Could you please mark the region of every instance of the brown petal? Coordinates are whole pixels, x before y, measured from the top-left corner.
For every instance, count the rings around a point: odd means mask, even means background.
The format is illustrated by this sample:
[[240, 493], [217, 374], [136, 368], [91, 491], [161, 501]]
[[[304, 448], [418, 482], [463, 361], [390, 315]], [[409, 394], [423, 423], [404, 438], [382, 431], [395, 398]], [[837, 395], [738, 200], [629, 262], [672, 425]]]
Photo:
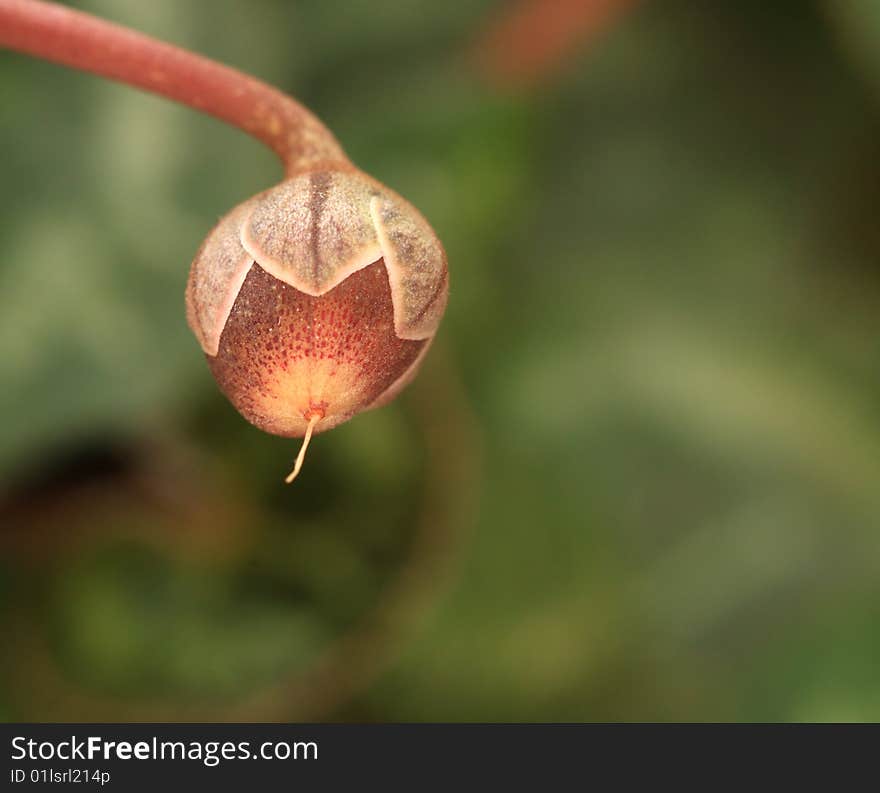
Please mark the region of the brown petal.
[[395, 311], [395, 326], [400, 337], [414, 339], [430, 337], [434, 334], [445, 310], [448, 294], [448, 274], [444, 249], [428, 224], [411, 206], [400, 200], [377, 196], [371, 202], [371, 213], [388, 271]]
[[395, 331], [400, 338], [423, 339], [433, 336], [445, 308], [448, 289], [448, 277], [445, 252], [429, 224], [408, 202], [359, 172], [313, 172], [288, 180], [264, 194], [245, 223], [242, 232], [242, 244], [257, 263], [277, 278], [314, 297], [324, 294], [355, 272], [383, 258], [388, 271], [394, 311]]
[[206, 238], [193, 260], [186, 290], [186, 306], [188, 323], [206, 353], [210, 355], [216, 355], [222, 330], [243, 282], [253, 263], [253, 259], [240, 243], [240, 229], [260, 196], [256, 196], [239, 205], [224, 216]]
[[351, 174], [340, 172], [312, 172], [284, 182], [267, 192], [255, 207], [242, 232], [242, 243], [256, 261], [271, 274], [301, 291], [314, 296], [324, 294], [354, 272], [378, 260], [381, 253], [370, 213], [370, 200], [376, 192], [370, 183]]

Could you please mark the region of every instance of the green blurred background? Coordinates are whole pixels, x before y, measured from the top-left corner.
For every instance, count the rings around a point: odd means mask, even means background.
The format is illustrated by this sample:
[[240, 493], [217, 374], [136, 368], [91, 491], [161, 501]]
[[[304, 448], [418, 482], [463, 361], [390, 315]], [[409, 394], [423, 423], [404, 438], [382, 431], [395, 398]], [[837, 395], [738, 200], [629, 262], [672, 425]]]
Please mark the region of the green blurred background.
[[574, 49], [561, 66], [512, 87], [488, 78], [480, 42], [511, 5], [503, 2], [87, 0], [74, 5], [237, 66], [294, 93], [329, 124], [356, 163], [407, 197], [429, 218], [448, 249], [452, 289], [447, 317], [420, 377], [399, 401], [319, 437], [295, 486], [283, 486], [297, 443], [262, 434], [242, 421], [217, 390], [184, 318], [183, 291], [192, 254], [221, 213], [281, 178], [274, 157], [242, 134], [165, 100], [0, 51], [0, 609], [0, 718], [7, 720], [880, 720], [880, 277], [880, 4], [873, 0], [638, 3]]

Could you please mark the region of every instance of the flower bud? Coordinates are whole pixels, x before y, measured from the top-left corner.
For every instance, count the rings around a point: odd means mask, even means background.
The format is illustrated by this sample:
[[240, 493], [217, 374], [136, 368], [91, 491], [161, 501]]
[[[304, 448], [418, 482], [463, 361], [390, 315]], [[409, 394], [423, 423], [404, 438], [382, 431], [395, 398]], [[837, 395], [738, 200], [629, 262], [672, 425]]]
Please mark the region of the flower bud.
[[221, 389], [244, 417], [259, 428], [277, 435], [297, 438], [330, 429], [366, 409], [387, 403], [410, 381], [433, 338], [447, 303], [448, 279], [445, 251], [428, 223], [408, 202], [359, 171], [315, 171], [298, 175], [242, 203], [222, 218], [206, 239], [192, 263], [186, 294], [188, 322], [200, 343]]

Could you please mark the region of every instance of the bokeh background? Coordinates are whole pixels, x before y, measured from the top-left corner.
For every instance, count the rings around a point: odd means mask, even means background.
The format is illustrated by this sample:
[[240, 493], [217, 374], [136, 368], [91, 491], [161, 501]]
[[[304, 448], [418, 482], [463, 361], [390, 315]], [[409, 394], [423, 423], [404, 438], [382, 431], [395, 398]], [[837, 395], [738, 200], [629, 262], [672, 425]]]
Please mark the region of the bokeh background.
[[85, 0], [71, 4], [228, 62], [296, 94], [330, 125], [357, 164], [409, 198], [432, 222], [449, 251], [452, 291], [447, 318], [419, 379], [398, 402], [318, 437], [296, 485], [283, 486], [297, 443], [262, 434], [242, 421], [217, 390], [183, 316], [183, 290], [192, 253], [220, 214], [281, 176], [273, 156], [242, 134], [163, 100], [7, 52], [0, 53], [0, 714], [5, 720], [878, 720], [880, 714], [880, 6], [875, 0], [551, 1], [248, 0]]

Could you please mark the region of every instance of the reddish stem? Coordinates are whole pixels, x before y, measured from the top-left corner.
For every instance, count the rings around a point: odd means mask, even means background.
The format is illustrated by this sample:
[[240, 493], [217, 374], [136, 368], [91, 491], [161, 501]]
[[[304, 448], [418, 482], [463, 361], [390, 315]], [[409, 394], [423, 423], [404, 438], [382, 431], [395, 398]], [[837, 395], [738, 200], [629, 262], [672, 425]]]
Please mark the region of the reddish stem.
[[227, 66], [90, 15], [40, 0], [0, 0], [0, 47], [5, 47], [137, 87], [166, 97], [216, 117], [247, 132], [271, 148], [280, 158], [288, 175], [329, 162], [349, 165], [343, 150], [328, 129], [309, 111], [295, 100], [272, 87]]

